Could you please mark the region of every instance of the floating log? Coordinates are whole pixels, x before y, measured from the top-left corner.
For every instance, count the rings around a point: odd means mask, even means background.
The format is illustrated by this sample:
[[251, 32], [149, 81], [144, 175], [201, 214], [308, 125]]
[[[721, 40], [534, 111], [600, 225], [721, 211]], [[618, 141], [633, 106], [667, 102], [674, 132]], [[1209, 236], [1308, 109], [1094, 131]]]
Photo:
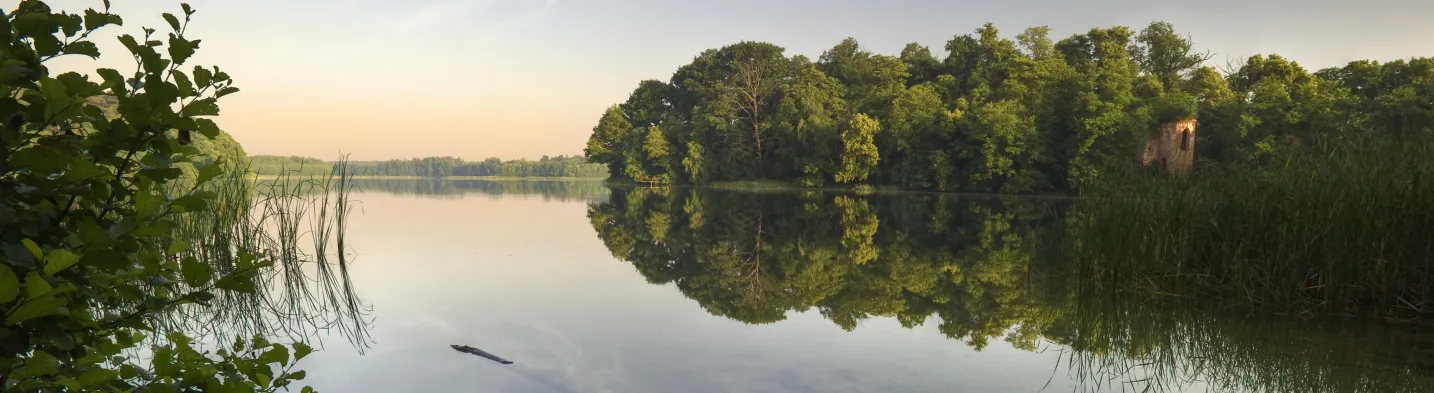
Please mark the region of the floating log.
[[513, 362], [501, 358], [480, 349], [465, 345], [450, 345], [454, 350], [479, 356], [504, 364], [512, 364]]

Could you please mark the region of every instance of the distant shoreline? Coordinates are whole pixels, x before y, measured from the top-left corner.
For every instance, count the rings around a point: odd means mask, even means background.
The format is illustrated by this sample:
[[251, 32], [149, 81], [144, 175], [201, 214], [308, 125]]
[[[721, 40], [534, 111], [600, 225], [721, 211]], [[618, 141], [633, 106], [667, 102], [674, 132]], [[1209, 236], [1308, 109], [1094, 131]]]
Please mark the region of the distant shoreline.
[[[414, 176], [351, 176], [350, 179], [359, 180], [469, 180], [496, 181], [549, 181], [582, 182], [588, 181], [599, 182], [607, 180], [607, 178], [554, 177], [521, 177], [499, 176], [454, 176], [436, 177]], [[249, 178], [268, 180], [278, 179], [285, 176], [271, 175], [254, 175]], [[288, 177], [326, 177], [327, 175], [320, 176], [316, 175], [307, 176], [296, 174], [294, 175], [285, 175]]]

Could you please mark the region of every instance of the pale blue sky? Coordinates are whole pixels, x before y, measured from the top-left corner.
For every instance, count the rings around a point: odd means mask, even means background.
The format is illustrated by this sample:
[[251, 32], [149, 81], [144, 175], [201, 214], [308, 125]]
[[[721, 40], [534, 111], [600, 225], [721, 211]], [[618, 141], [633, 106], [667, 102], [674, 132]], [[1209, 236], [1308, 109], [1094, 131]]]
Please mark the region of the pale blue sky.
[[[1155, 20], [1166, 20], [1193, 37], [1198, 50], [1210, 50], [1218, 63], [1259, 53], [1279, 53], [1315, 69], [1364, 58], [1386, 60], [1434, 54], [1434, 3], [1413, 0], [1331, 1], [1258, 0], [1160, 1], [1108, 0], [1083, 2], [1050, 0], [984, 1], [856, 1], [464, 0], [359, 0], [355, 1], [190, 0], [198, 12], [189, 35], [205, 40], [194, 62], [219, 65], [235, 77], [243, 92], [225, 98], [219, 122], [253, 154], [290, 154], [332, 159], [344, 151], [361, 160], [449, 154], [475, 160], [494, 155], [506, 159], [580, 153], [589, 131], [605, 107], [623, 100], [640, 79], [666, 79], [703, 50], [743, 40], [768, 41], [813, 58], [849, 35], [877, 53], [896, 54], [907, 42], [918, 41], [940, 54], [944, 41], [991, 21], [1009, 37], [1031, 25], [1050, 25], [1055, 40], [1099, 26], [1124, 25], [1138, 29]], [[114, 11], [126, 17], [127, 25], [107, 31], [137, 34], [139, 26], [163, 27], [159, 12], [178, 12], [178, 0], [113, 0]], [[55, 70], [88, 70], [100, 66], [120, 67], [129, 61], [111, 35], [96, 40], [111, 57], [100, 63], [72, 58], [51, 67]], [[53, 8], [77, 11], [101, 4], [100, 0], [50, 1]]]

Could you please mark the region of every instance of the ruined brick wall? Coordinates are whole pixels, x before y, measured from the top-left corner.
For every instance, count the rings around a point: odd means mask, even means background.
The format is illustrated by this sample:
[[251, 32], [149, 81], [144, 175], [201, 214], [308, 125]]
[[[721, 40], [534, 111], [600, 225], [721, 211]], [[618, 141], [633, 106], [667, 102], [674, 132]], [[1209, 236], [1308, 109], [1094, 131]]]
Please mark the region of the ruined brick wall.
[[1147, 138], [1146, 146], [1142, 153], [1140, 162], [1142, 166], [1156, 165], [1165, 168], [1167, 172], [1173, 175], [1184, 175], [1190, 171], [1194, 163], [1196, 120], [1190, 119], [1163, 123], [1158, 130]]

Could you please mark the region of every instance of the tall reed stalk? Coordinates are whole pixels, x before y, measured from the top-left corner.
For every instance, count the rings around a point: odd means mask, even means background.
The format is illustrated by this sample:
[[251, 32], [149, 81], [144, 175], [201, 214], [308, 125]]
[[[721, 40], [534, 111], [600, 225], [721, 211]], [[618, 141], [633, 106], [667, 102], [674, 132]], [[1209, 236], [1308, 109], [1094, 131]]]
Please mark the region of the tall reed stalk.
[[242, 167], [201, 187], [216, 194], [218, 202], [202, 210], [183, 214], [175, 230], [174, 242], [188, 246], [175, 257], [207, 261], [213, 271], [223, 274], [256, 260], [273, 262], [273, 266], [262, 271], [255, 280], [258, 290], [251, 294], [227, 293], [210, 301], [211, 307], [181, 307], [162, 321], [168, 328], [184, 331], [222, 344], [230, 338], [258, 334], [273, 338], [322, 343], [324, 332], [336, 331], [361, 352], [368, 346], [371, 309], [361, 302], [348, 276], [349, 257], [344, 240], [348, 217], [354, 207], [350, 198], [353, 188], [346, 155], [331, 175], [321, 178], [287, 175], [265, 180], [247, 178]]

